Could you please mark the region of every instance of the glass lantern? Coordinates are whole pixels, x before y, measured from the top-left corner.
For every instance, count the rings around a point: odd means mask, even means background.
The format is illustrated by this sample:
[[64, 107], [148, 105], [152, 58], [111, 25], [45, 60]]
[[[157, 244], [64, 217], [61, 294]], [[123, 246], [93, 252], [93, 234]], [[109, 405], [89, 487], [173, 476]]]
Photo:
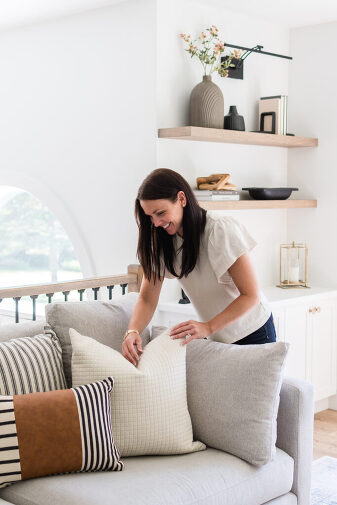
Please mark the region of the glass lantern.
[[297, 288], [301, 287], [308, 288], [307, 281], [307, 258], [308, 250], [307, 245], [293, 242], [290, 244], [281, 244], [280, 249], [280, 283], [277, 287], [286, 288]]

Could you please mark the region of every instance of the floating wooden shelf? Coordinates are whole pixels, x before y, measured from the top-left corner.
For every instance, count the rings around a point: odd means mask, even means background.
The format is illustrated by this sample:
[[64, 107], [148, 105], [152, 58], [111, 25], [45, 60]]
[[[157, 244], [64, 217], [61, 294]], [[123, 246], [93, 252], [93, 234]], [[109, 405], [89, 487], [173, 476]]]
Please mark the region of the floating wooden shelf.
[[182, 140], [204, 141], [213, 142], [241, 144], [260, 145], [282, 147], [316, 147], [318, 144], [318, 138], [310, 138], [271, 134], [231, 130], [206, 128], [191, 126], [183, 126], [185, 127], [168, 128], [158, 129], [158, 138], [168, 138]]
[[288, 200], [255, 200], [211, 201], [200, 201], [198, 202], [201, 207], [207, 210], [230, 210], [259, 209], [276, 209], [299, 208], [317, 208], [317, 200]]

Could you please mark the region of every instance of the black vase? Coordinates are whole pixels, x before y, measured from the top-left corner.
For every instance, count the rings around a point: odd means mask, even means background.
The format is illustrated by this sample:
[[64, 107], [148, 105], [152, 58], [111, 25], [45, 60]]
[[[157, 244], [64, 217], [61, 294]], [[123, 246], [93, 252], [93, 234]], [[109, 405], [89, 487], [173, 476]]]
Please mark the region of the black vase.
[[236, 106], [231, 105], [229, 109], [229, 113], [224, 117], [224, 129], [234, 130], [245, 131], [245, 127], [244, 120], [243, 116], [242, 116], [238, 114]]

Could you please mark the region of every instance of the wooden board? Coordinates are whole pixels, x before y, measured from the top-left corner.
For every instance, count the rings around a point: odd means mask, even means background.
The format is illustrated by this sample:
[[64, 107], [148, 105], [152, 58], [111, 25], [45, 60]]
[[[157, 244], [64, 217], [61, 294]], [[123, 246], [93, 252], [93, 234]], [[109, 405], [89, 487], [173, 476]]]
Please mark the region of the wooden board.
[[276, 209], [299, 208], [317, 208], [317, 200], [293, 200], [289, 199], [287, 200], [241, 200], [209, 201], [200, 201], [198, 202], [200, 206], [207, 210], [222, 210], [235, 209], [239, 210], [250, 209]]
[[316, 147], [318, 144], [318, 138], [311, 138], [281, 135], [270, 134], [250, 132], [219, 129], [195, 127], [196, 126], [187, 126], [183, 127], [158, 129], [158, 137], [169, 139], [201, 141], [229, 143], [270, 146], [283, 147]]

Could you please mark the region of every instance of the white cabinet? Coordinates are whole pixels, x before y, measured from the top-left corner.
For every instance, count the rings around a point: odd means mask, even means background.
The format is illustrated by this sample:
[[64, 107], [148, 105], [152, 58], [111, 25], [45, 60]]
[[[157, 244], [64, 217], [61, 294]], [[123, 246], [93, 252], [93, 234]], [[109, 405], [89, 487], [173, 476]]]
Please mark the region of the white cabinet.
[[336, 393], [336, 337], [335, 314], [335, 306], [333, 302], [329, 301], [319, 301], [312, 309], [309, 318], [311, 320], [309, 337], [310, 353], [310, 358], [308, 365], [309, 377], [314, 386], [316, 400], [325, 398]]
[[280, 310], [276, 308], [273, 308], [272, 311], [277, 340], [283, 340], [282, 335], [283, 337], [284, 331], [284, 320], [283, 309]]
[[289, 350], [287, 358], [285, 374], [291, 376], [305, 380], [308, 380], [307, 365], [307, 346], [308, 324], [308, 318], [307, 307], [301, 304], [284, 308], [283, 333], [281, 339], [290, 344]]
[[170, 302], [166, 303], [160, 303], [157, 308], [155, 315], [151, 324], [156, 325], [165, 326], [170, 328], [175, 325], [188, 320], [193, 319], [197, 320], [197, 314], [192, 304], [185, 304], [173, 303]]
[[[289, 342], [290, 346], [286, 364], [285, 374], [291, 376], [306, 380], [313, 384], [315, 393], [315, 401], [320, 400], [336, 394], [337, 390], [337, 354], [336, 350], [337, 330], [336, 319], [337, 297], [337, 291], [332, 290], [315, 288], [291, 291], [274, 287], [263, 290], [271, 306], [277, 336], [277, 340]], [[166, 326], [172, 326], [182, 321], [198, 318], [192, 305], [180, 305], [176, 303], [163, 303], [159, 305], [154, 323]]]
[[306, 380], [314, 384], [315, 400], [320, 400], [336, 394], [336, 364], [337, 360], [336, 349], [336, 329], [335, 318], [337, 298], [335, 293], [329, 297], [314, 297], [303, 303], [303, 299], [284, 305], [282, 308], [278, 307], [275, 311], [279, 328], [278, 339], [288, 342], [290, 346], [286, 364], [285, 374], [291, 376]]

